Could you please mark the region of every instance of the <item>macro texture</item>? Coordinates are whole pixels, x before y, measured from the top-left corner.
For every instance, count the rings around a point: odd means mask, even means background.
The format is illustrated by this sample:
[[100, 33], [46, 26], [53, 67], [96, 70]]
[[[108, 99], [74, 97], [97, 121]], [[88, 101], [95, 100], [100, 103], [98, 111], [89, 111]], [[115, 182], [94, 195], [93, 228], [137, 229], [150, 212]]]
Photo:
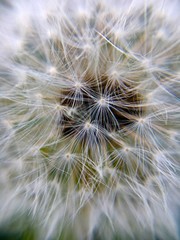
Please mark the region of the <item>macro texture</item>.
[[179, 147], [180, 87], [179, 83], [180, 67], [180, 29], [178, 24], [180, 8], [179, 1], [103, 0], [40, 0], [18, 1], [2, 0], [0, 4], [0, 205], [0, 229], [7, 225], [7, 231], [26, 231], [27, 225], [36, 228], [36, 238], [33, 234], [28, 238], [24, 235], [20, 239], [44, 239], [49, 240], [64, 239], [80, 240], [149, 239], [178, 239], [178, 233], [179, 163]]

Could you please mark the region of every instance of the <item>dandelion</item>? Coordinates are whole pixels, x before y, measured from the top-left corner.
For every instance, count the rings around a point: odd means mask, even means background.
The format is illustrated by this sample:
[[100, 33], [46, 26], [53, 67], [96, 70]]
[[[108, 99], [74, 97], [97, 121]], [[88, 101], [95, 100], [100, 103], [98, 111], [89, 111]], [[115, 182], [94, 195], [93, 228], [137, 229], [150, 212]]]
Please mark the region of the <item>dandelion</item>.
[[[179, 78], [180, 30], [177, 25], [179, 5], [177, 1], [115, 1], [100, 0], [73, 1], [45, 0], [15, 1], [3, 0], [0, 4], [0, 45], [0, 76], [1, 80], [0, 97], [0, 147], [1, 151], [0, 190], [1, 194], [0, 201], [0, 226], [9, 225], [16, 219], [27, 217], [32, 225], [37, 227], [37, 239], [109, 239], [178, 239], [178, 228], [174, 209], [178, 209], [179, 186], [179, 118], [180, 114], [179, 95]], [[21, 225], [23, 232], [26, 227]]]

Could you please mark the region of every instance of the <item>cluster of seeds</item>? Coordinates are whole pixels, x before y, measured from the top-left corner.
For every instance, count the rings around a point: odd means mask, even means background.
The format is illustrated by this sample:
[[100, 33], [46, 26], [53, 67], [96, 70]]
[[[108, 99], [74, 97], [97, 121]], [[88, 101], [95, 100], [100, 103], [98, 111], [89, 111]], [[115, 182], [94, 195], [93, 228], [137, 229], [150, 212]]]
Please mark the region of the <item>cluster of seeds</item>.
[[[149, 4], [139, 1], [113, 1], [113, 5], [107, 1], [72, 1], [72, 5], [63, 1], [32, 1], [27, 2], [22, 0], [14, 3], [5, 0], [0, 4], [1, 20], [0, 26], [2, 30], [0, 41], [2, 48], [0, 52], [0, 76], [1, 80], [0, 101], [0, 139], [3, 179], [2, 184], [9, 185], [3, 193], [10, 200], [12, 195], [23, 200], [24, 209], [29, 209], [33, 216], [39, 216], [45, 227], [49, 226], [46, 238], [63, 231], [57, 226], [75, 218], [76, 223], [74, 232], [77, 239], [93, 238], [95, 229], [102, 239], [112, 239], [114, 229], [131, 236], [139, 236], [141, 232], [137, 230], [139, 225], [144, 227], [142, 234], [157, 231], [152, 228], [157, 221], [159, 226], [166, 227], [169, 215], [163, 212], [166, 205], [166, 189], [178, 184], [178, 145], [179, 131], [178, 126], [179, 102], [178, 95], [179, 57], [180, 53], [179, 40], [179, 29], [174, 26], [174, 19], [170, 20], [168, 15], [163, 14], [163, 10], [169, 7], [161, 3], [154, 5], [153, 0]], [[111, 226], [108, 234], [104, 229], [101, 220], [94, 221], [93, 212], [95, 211], [99, 220], [101, 215], [106, 216]], [[171, 233], [173, 228], [170, 223], [167, 232]], [[82, 217], [86, 219], [81, 230]], [[164, 233], [160, 232], [160, 237], [168, 237]], [[162, 217], [156, 219], [160, 213]]]

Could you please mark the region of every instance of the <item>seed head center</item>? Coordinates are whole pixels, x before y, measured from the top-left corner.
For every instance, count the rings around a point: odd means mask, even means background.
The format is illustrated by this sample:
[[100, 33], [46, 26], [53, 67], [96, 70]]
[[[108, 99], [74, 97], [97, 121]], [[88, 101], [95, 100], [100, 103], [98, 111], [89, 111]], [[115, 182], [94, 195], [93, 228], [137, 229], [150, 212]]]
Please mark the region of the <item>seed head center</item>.
[[107, 104], [107, 102], [105, 98], [101, 97], [98, 102], [99, 105], [102, 106], [106, 106]]

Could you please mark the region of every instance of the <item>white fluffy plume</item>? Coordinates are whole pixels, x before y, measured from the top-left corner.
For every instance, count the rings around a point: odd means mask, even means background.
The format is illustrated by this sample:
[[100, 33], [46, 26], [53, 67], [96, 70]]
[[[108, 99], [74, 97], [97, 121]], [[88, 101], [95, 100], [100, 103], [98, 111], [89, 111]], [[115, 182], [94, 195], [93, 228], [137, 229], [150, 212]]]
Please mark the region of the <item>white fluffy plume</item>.
[[99, 0], [42, 0], [18, 1], [2, 0], [0, 4], [0, 227], [11, 223], [13, 219], [28, 216], [29, 220], [37, 229], [37, 239], [75, 239], [80, 240], [109, 239], [178, 239], [177, 215], [179, 191], [179, 162], [180, 152], [179, 148], [180, 90], [179, 80], [180, 72], [180, 29], [178, 24], [180, 8], [179, 1]]

